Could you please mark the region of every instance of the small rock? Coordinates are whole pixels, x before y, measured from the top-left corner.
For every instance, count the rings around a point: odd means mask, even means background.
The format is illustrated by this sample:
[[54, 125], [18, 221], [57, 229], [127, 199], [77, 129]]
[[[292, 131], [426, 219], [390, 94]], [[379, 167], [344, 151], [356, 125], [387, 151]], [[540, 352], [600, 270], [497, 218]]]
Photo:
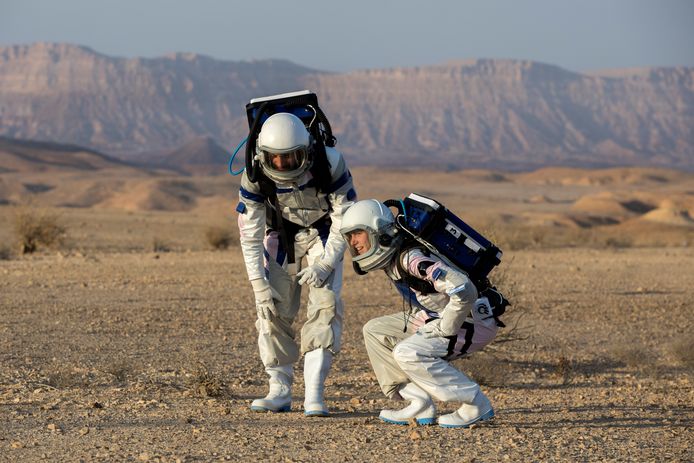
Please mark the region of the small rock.
[[151, 457], [150, 456], [148, 453], [144, 452], [138, 456], [138, 459], [141, 461], [149, 461]]
[[59, 429], [55, 423], [50, 423], [47, 425], [47, 429], [48, 429], [55, 432], [56, 431]]
[[414, 441], [423, 439], [419, 431], [415, 430], [410, 433], [409, 438]]
[[355, 397], [355, 398], [350, 399], [350, 404], [357, 405], [361, 404], [361, 399]]
[[15, 449], [23, 448], [24, 446], [21, 442], [17, 441], [13, 441], [15, 442], [12, 442], [11, 447]]
[[89, 433], [90, 431], [91, 430], [87, 427], [84, 427], [80, 429], [79, 432], [80, 435], [83, 436]]

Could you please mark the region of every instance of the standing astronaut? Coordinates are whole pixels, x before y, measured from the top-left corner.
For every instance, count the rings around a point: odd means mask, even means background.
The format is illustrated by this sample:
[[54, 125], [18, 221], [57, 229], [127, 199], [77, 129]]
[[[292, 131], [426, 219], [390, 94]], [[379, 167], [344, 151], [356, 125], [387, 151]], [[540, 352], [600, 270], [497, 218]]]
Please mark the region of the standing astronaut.
[[[328, 411], [324, 399], [324, 382], [332, 364], [333, 355], [340, 351], [343, 311], [341, 295], [343, 255], [346, 246], [339, 232], [344, 211], [351, 205], [356, 197], [351, 175], [341, 154], [332, 147], [323, 147], [317, 152], [316, 143], [300, 118], [290, 113], [280, 111], [266, 119], [258, 134], [254, 157], [260, 168], [259, 177], [255, 183], [250, 180], [246, 171], [242, 177], [237, 210], [241, 246], [249, 279], [255, 295], [259, 353], [269, 378], [269, 392], [266, 397], [254, 400], [250, 408], [255, 411], [285, 412], [291, 409], [293, 365], [304, 354], [305, 403], [304, 408], [306, 416], [328, 416]], [[302, 328], [300, 350], [297, 345], [292, 324], [299, 309], [302, 285], [308, 285], [307, 319]], [[305, 256], [308, 265], [302, 268], [302, 260]]]
[[343, 218], [341, 232], [349, 247], [356, 268], [363, 273], [382, 268], [403, 296], [411, 301], [409, 313], [397, 313], [373, 319], [366, 323], [363, 330], [367, 352], [381, 389], [388, 398], [409, 400], [409, 405], [399, 410], [381, 410], [380, 417], [384, 422], [395, 424], [406, 424], [414, 418], [419, 424], [433, 424], [437, 422], [434, 400], [462, 402], [462, 406], [452, 413], [440, 416], [437, 421], [441, 427], [465, 427], [495, 417], [492, 405], [476, 383], [448, 362], [479, 350], [493, 340], [497, 331], [497, 320], [487, 298], [478, 298], [477, 288], [465, 273], [448, 265], [437, 256], [427, 251], [423, 246], [405, 245], [402, 234], [396, 230], [395, 219], [390, 209], [377, 200], [362, 200], [348, 209]]

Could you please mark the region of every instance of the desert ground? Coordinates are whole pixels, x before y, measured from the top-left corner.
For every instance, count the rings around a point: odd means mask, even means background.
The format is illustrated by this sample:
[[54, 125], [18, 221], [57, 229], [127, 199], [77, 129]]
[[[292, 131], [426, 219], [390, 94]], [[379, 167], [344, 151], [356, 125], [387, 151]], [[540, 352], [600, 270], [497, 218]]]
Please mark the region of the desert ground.
[[[346, 257], [344, 346], [327, 381], [326, 393], [332, 416], [309, 419], [302, 414], [303, 391], [302, 366], [297, 364], [292, 412], [260, 415], [249, 410], [251, 400], [266, 394], [266, 378], [257, 353], [252, 290], [248, 284], [235, 228], [238, 179], [227, 176], [194, 177], [119, 168], [89, 171], [4, 172], [0, 181], [0, 461], [309, 461], [694, 461], [694, 355], [694, 174], [675, 171], [633, 168], [593, 170], [554, 168], [524, 174], [487, 171], [438, 172], [384, 171], [355, 167], [353, 174], [360, 197], [397, 198], [413, 191], [436, 198], [504, 249], [503, 262], [490, 276], [513, 303], [503, 319], [507, 326], [487, 350], [455, 364], [478, 381], [493, 402], [497, 416], [493, 421], [466, 430], [387, 425], [377, 418], [381, 408], [402, 406], [381, 396], [368, 360], [360, 333], [364, 323], [377, 315], [402, 311], [403, 303], [382, 273], [355, 276]], [[48, 217], [66, 231], [61, 241], [28, 254], [20, 253], [16, 225], [20, 215]], [[211, 227], [231, 233], [231, 246], [216, 250], [207, 236]], [[451, 412], [457, 404], [436, 403], [441, 413]]]

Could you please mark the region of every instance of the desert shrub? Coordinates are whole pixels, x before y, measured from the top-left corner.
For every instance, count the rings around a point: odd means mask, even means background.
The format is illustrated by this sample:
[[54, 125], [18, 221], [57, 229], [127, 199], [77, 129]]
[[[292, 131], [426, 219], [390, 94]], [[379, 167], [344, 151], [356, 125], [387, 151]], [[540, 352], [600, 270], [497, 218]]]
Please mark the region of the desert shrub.
[[86, 382], [82, 375], [67, 366], [59, 366], [49, 373], [45, 384], [57, 389], [66, 389], [84, 386]]
[[573, 362], [566, 357], [562, 355], [557, 361], [554, 372], [555, 375], [561, 378], [563, 386], [569, 384], [572, 380], [574, 372]]
[[614, 347], [613, 352], [617, 360], [622, 362], [629, 367], [639, 369], [645, 368], [656, 363], [655, 355], [645, 347], [632, 344], [622, 344]]
[[676, 341], [672, 344], [671, 348], [672, 352], [678, 361], [682, 363], [687, 369], [694, 371], [694, 337], [690, 336], [690, 337]]
[[510, 373], [506, 365], [489, 353], [485, 352], [478, 352], [465, 359], [456, 361], [457, 366], [463, 371], [474, 379], [478, 383], [483, 386], [492, 386], [496, 387], [504, 385], [508, 383]]
[[10, 247], [2, 245], [4, 246], [0, 246], [0, 260], [9, 260], [13, 257], [11, 252]]
[[60, 244], [66, 232], [65, 227], [61, 224], [57, 215], [42, 211], [29, 209], [20, 209], [15, 216], [15, 232], [19, 241], [21, 254], [34, 253], [40, 246], [51, 246]]
[[192, 378], [191, 389], [197, 394], [203, 397], [218, 397], [222, 395], [226, 385], [216, 373], [212, 372], [203, 363], [199, 363]]
[[117, 383], [124, 383], [130, 375], [134, 374], [134, 369], [131, 362], [126, 359], [121, 359], [111, 363], [110, 363], [104, 368], [99, 370], [113, 377]]
[[164, 240], [158, 237], [154, 237], [152, 241], [152, 247], [151, 245], [152, 252], [169, 252], [171, 249], [168, 243]]
[[209, 226], [205, 232], [205, 237], [208, 244], [214, 249], [226, 249], [237, 242], [237, 240], [232, 232], [226, 228], [218, 226]]

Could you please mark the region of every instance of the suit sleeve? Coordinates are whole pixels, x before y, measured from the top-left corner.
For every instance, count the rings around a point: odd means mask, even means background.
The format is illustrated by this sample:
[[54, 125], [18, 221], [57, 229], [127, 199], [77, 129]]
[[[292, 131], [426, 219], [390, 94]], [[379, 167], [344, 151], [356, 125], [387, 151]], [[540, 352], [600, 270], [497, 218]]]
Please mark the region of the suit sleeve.
[[346, 210], [356, 201], [357, 195], [354, 188], [351, 174], [347, 167], [343, 157], [338, 151], [327, 147], [327, 151], [331, 165], [332, 183], [328, 193], [328, 200], [330, 207], [330, 211], [331, 225], [321, 262], [331, 268], [335, 268], [340, 262], [346, 249], [346, 244], [340, 233], [342, 218]]
[[465, 273], [445, 263], [435, 255], [427, 256], [417, 249], [413, 249], [403, 255], [401, 262], [404, 268], [409, 274], [432, 283], [437, 292], [446, 294], [449, 298], [445, 307], [440, 313], [439, 329], [442, 336], [450, 336], [457, 333], [466, 317], [470, 314], [473, 304], [477, 297], [477, 289]]
[[244, 171], [239, 191], [239, 203], [236, 209], [238, 213], [239, 238], [249, 280], [253, 280], [265, 277], [263, 253], [263, 242], [266, 224], [265, 198], [261, 193], [258, 185], [249, 181]]

